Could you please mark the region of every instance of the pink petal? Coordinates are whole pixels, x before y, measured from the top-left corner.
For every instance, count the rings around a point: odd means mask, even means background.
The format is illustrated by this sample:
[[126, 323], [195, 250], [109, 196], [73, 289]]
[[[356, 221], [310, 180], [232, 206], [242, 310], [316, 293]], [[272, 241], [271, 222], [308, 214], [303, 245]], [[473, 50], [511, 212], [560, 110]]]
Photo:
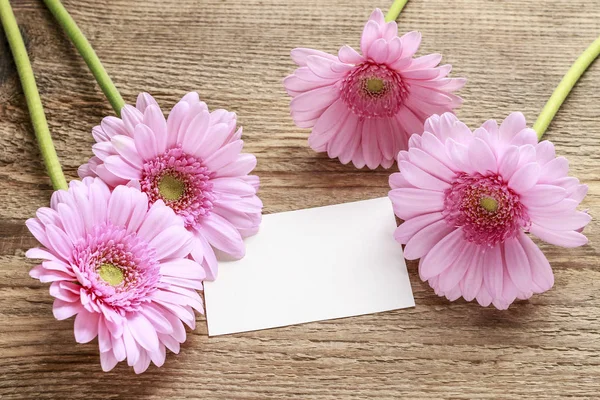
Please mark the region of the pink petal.
[[110, 371], [115, 367], [118, 362], [112, 351], [108, 351], [104, 352], [100, 352], [100, 357], [101, 367], [104, 372], [106, 372]]
[[381, 162], [383, 158], [383, 154], [379, 148], [377, 141], [377, 132], [375, 122], [371, 119], [367, 119], [363, 121], [362, 142], [363, 156], [367, 166], [371, 169], [377, 168]]
[[421, 42], [421, 33], [416, 31], [412, 31], [405, 34], [401, 37], [403, 51], [402, 52], [402, 58], [412, 57], [415, 54], [419, 47]]
[[49, 243], [47, 235], [45, 229], [41, 222], [35, 218], [29, 218], [25, 223], [28, 229], [32, 234], [43, 246], [47, 248], [51, 248], [50, 241]]
[[399, 164], [400, 171], [407, 181], [416, 187], [423, 189], [438, 191], [443, 191], [450, 187], [450, 184], [435, 177], [412, 164], [406, 161], [400, 161]]
[[144, 112], [144, 116], [143, 123], [149, 127], [154, 133], [158, 154], [162, 153], [166, 150], [167, 140], [167, 124], [163, 114], [160, 108], [156, 105], [149, 105]]
[[427, 69], [436, 67], [440, 62], [442, 58], [442, 55], [437, 53], [433, 53], [413, 59], [410, 65], [407, 69], [413, 70], [414, 69]]
[[546, 163], [542, 168], [540, 179], [540, 183], [548, 183], [558, 179], [566, 177], [568, 173], [569, 169], [569, 164], [567, 159], [563, 157], [558, 157]]
[[128, 318], [128, 326], [131, 333], [136, 342], [140, 344], [145, 349], [149, 351], [154, 351], [158, 349], [159, 343], [156, 331], [150, 322], [140, 313], [133, 313], [133, 315]]
[[84, 307], [78, 302], [69, 303], [59, 299], [55, 299], [53, 305], [53, 313], [54, 317], [58, 320], [63, 320], [69, 318], [74, 315], [85, 311]]
[[419, 270], [419, 273], [422, 280], [427, 280], [440, 274], [453, 263], [462, 252], [465, 244], [463, 237], [463, 233], [462, 228], [459, 228], [449, 234], [436, 244], [422, 260]]
[[310, 70], [316, 75], [322, 78], [327, 79], [335, 79], [342, 76], [343, 74], [339, 72], [335, 72], [332, 68], [334, 62], [330, 59], [325, 58], [317, 56], [309, 56], [307, 59], [307, 65]]
[[544, 228], [534, 223], [531, 224], [530, 232], [546, 242], [559, 246], [569, 248], [578, 247], [587, 244], [588, 240], [585, 235], [575, 231], [556, 231]]
[[178, 138], [180, 134], [180, 127], [187, 114], [190, 109], [190, 105], [186, 102], [180, 100], [173, 108], [169, 114], [167, 120], [167, 148], [171, 148], [178, 144]]
[[186, 339], [186, 332], [184, 327], [182, 321], [186, 323], [192, 330], [195, 323], [195, 316], [192, 309], [169, 303], [159, 307], [165, 310], [162, 315], [167, 318], [173, 329], [172, 337], [179, 342], [184, 342]]
[[91, 205], [93, 225], [100, 225], [106, 222], [107, 215], [108, 203], [110, 196], [110, 192], [108, 188], [103, 184], [101, 180], [98, 179], [94, 184], [90, 186], [89, 191], [89, 198]]
[[387, 60], [388, 54], [388, 48], [387, 41], [382, 38], [375, 40], [369, 48], [367, 55], [367, 57], [372, 59], [376, 63], [382, 64]]
[[139, 154], [143, 160], [151, 160], [155, 158], [158, 154], [158, 149], [154, 135], [154, 132], [147, 126], [143, 124], [139, 124], [135, 129], [134, 134], [134, 141], [136, 149]]
[[101, 124], [101, 128], [106, 135], [104, 140], [107, 141], [111, 138], [117, 135], [128, 135], [128, 132], [122, 119], [117, 118], [112, 116], [109, 116], [102, 119]]
[[455, 228], [447, 224], [447, 222], [442, 219], [422, 229], [413, 236], [407, 243], [404, 250], [404, 255], [407, 260], [414, 260], [424, 256], [442, 239], [452, 232]]
[[56, 256], [44, 249], [38, 248], [32, 248], [28, 250], [27, 250], [25, 254], [26, 257], [32, 259], [39, 259], [50, 260], [55, 261], [59, 259]]
[[46, 234], [51, 248], [59, 255], [65, 260], [71, 260], [72, 257], [73, 245], [66, 233], [62, 230], [53, 225], [46, 226]]
[[61, 203], [57, 205], [58, 210], [58, 214], [61, 220], [66, 233], [72, 242], [84, 237], [84, 228], [83, 221], [81, 216], [77, 210], [72, 208], [65, 203]]
[[504, 243], [504, 255], [508, 273], [512, 282], [514, 283], [518, 290], [525, 292], [530, 291], [532, 286], [532, 278], [531, 267], [526, 254], [517, 238], [509, 238]]
[[240, 258], [244, 256], [245, 251], [242, 239], [238, 231], [225, 219], [215, 214], [211, 214], [209, 217], [204, 219], [204, 223], [202, 226], [201, 231], [211, 245], [235, 257]]
[[370, 15], [368, 20], [371, 21], [371, 20], [379, 24], [380, 25], [384, 25], [385, 23], [384, 15], [382, 11], [378, 8], [376, 8]]
[[394, 237], [399, 243], [404, 244], [420, 231], [438, 221], [443, 218], [442, 212], [435, 212], [437, 213], [424, 214], [408, 220], [404, 222], [396, 229], [394, 233]]
[[350, 46], [345, 45], [341, 47], [338, 53], [339, 60], [345, 63], [352, 64], [359, 64], [363, 62], [364, 58]]
[[539, 207], [550, 206], [563, 200], [566, 196], [566, 191], [560, 187], [552, 185], [539, 184], [521, 195], [522, 202], [528, 207]]
[[156, 350], [148, 353], [149, 356], [152, 361], [157, 367], [161, 367], [164, 364], [166, 356], [166, 350], [164, 345], [162, 345]]
[[98, 323], [98, 337], [99, 349], [101, 353], [108, 352], [112, 353], [112, 348], [111, 335], [105, 323], [103, 318], [99, 318]]
[[502, 258], [502, 251], [500, 245], [495, 246], [487, 249], [483, 255], [482, 262], [482, 266], [484, 269], [484, 283], [490, 295], [494, 298], [499, 298], [502, 296], [504, 277], [504, 266]]
[[533, 223], [549, 230], [564, 231], [568, 231], [573, 230], [577, 231], [584, 228], [591, 220], [593, 218], [588, 213], [579, 211], [574, 211], [567, 214], [561, 214], [554, 211], [554, 205], [545, 210], [547, 214], [536, 214], [533, 208], [529, 210], [529, 214]]
[[135, 145], [134, 139], [130, 137], [122, 135], [117, 135], [119, 136], [114, 136], [111, 140], [111, 144], [113, 147], [120, 155], [125, 161], [135, 167], [139, 168], [143, 165], [143, 161], [136, 148]]
[[172, 336], [158, 333], [158, 336], [161, 343], [165, 345], [170, 351], [176, 354], [178, 354], [180, 350], [180, 343], [175, 339]]
[[494, 154], [488, 144], [479, 138], [475, 138], [468, 147], [468, 153], [472, 167], [478, 172], [483, 175], [487, 175], [489, 172], [493, 173], [497, 172], [497, 162]]
[[468, 243], [466, 243], [457, 258], [439, 274], [439, 278], [438, 282], [440, 290], [445, 292], [449, 292], [458, 285], [465, 275], [469, 266], [471, 261], [475, 256], [478, 246]]
[[203, 280], [205, 277], [205, 273], [199, 264], [195, 261], [188, 259], [178, 259], [167, 262], [163, 262], [160, 267], [160, 271], [162, 275], [169, 276], [186, 279], [194, 279]]
[[492, 298], [485, 288], [486, 287], [482, 286], [479, 291], [476, 297], [477, 301], [480, 305], [484, 307], [488, 307], [491, 303], [492, 302]]
[[[173, 327], [169, 321], [165, 316], [165, 312], [163, 308], [154, 304], [150, 303], [151, 304], [141, 309], [140, 312], [146, 317], [158, 334], [171, 334], [173, 331]], [[160, 336], [159, 339], [160, 342]]]
[[148, 244], [156, 250], [156, 258], [159, 260], [171, 258], [179, 258], [187, 256], [191, 250], [192, 236], [184, 227], [178, 226], [170, 226], [157, 234]]
[[235, 161], [237, 157], [240, 153], [242, 149], [243, 145], [243, 140], [237, 140], [222, 147], [211, 155], [211, 156], [204, 160], [204, 164], [209, 170], [213, 171], [217, 171]]
[[331, 105], [333, 102], [339, 98], [339, 90], [334, 85], [319, 88], [303, 93], [292, 99], [290, 106], [292, 113], [300, 111], [322, 110]]
[[53, 282], [50, 287], [49, 291], [50, 295], [56, 298], [69, 303], [77, 302], [80, 297], [78, 293], [76, 294], [69, 290], [62, 288], [62, 284], [66, 282]]
[[130, 218], [133, 204], [132, 199], [132, 189], [124, 186], [118, 186], [113, 192], [109, 201], [108, 210], [108, 220], [115, 226], [125, 226]]
[[174, 225], [183, 226], [183, 222], [178, 218], [176, 216], [173, 210], [166, 206], [164, 204], [161, 199], [152, 205], [137, 233], [141, 238], [148, 242], [154, 239], [159, 234], [168, 228]]
[[201, 262], [206, 274], [205, 280], [212, 281], [217, 278], [218, 265], [217, 261], [216, 256], [213, 249], [208, 242], [204, 237], [201, 232], [196, 232], [195, 236], [197, 240], [196, 245], [191, 252], [191, 257], [197, 262]]
[[122, 361], [125, 360], [126, 356], [126, 350], [123, 337], [122, 336], [118, 338], [111, 336], [111, 338], [112, 350], [115, 357], [118, 361]]
[[252, 195], [256, 193], [256, 189], [251, 185], [239, 178], [218, 178], [210, 180], [213, 186], [213, 191], [216, 193], [227, 193], [242, 196], [248, 195]]
[[203, 143], [194, 154], [198, 157], [205, 159], [211, 156], [223, 146], [231, 132], [231, 128], [228, 124], [224, 123], [217, 123], [217, 124], [209, 128], [206, 138]]
[[537, 134], [533, 129], [529, 128], [525, 128], [518, 133], [511, 141], [510, 144], [519, 146], [530, 145], [534, 146], [538, 143]]
[[222, 168], [215, 173], [215, 177], [230, 177], [243, 176], [247, 174], [253, 170], [256, 166], [257, 162], [256, 157], [252, 154], [240, 154], [237, 158], [235, 162], [230, 164], [227, 166]]
[[466, 301], [472, 301], [478, 294], [482, 288], [483, 276], [483, 266], [481, 262], [483, 255], [482, 249], [478, 248], [474, 256], [468, 262], [469, 264], [466, 272], [463, 278], [460, 282], [460, 286], [462, 294]]
[[355, 150], [360, 140], [360, 138], [355, 129], [355, 128], [358, 123], [358, 117], [350, 112], [342, 123], [338, 132], [334, 134], [327, 146], [327, 150], [329, 157], [334, 158], [339, 156], [347, 150], [351, 145]]
[[317, 121], [309, 138], [309, 144], [314, 151], [322, 151], [320, 147], [328, 143], [339, 130], [343, 123], [350, 115], [348, 109], [343, 100], [339, 99], [324, 111]]
[[142, 179], [141, 170], [139, 167], [135, 167], [128, 163], [119, 155], [115, 155], [105, 158], [105, 165], [108, 171], [121, 178], [129, 180], [136, 179], [134, 180]]
[[541, 169], [538, 163], [534, 162], [535, 163], [530, 163], [520, 168], [513, 174], [508, 183], [509, 187], [518, 193], [522, 193], [526, 192], [535, 186], [540, 176]]
[[538, 247], [528, 236], [521, 232], [517, 237], [526, 254], [531, 267], [532, 279], [533, 283], [537, 286], [534, 291], [537, 293], [541, 293], [550, 289], [554, 283], [554, 276], [550, 264], [542, 252]]
[[135, 130], [137, 125], [143, 122], [143, 114], [138, 110], [134, 107], [130, 105], [125, 105], [121, 111], [121, 119], [123, 120], [124, 126], [129, 136], [133, 136]]
[[130, 331], [129, 327], [125, 325], [123, 332], [123, 340], [127, 357], [127, 365], [132, 366], [136, 364], [140, 358], [140, 350]]
[[75, 319], [74, 326], [74, 330], [75, 338], [78, 343], [87, 343], [94, 339], [98, 334], [98, 327], [99, 313], [92, 313], [85, 310], [81, 310], [77, 315]]
[[379, 25], [375, 21], [369, 20], [366, 24], [363, 31], [360, 43], [360, 47], [363, 54], [368, 54], [368, 50], [372, 43], [379, 38]]
[[536, 146], [536, 158], [541, 165], [544, 165], [552, 160], [556, 157], [554, 145], [549, 141], [545, 140], [540, 142]]
[[422, 150], [417, 148], [412, 148], [410, 152], [410, 161], [416, 166], [428, 173], [445, 182], [452, 182], [456, 178], [456, 174], [440, 161], [438, 159]]
[[140, 374], [146, 371], [150, 364], [151, 360], [149, 354], [145, 351], [142, 350], [141, 352], [140, 350], [138, 362], [133, 365], [134, 371], [136, 374]]
[[506, 180], [510, 179], [517, 169], [519, 160], [519, 148], [515, 146], [510, 146], [502, 155], [500, 160], [499, 167], [499, 172], [502, 177]]
[[207, 137], [210, 120], [210, 115], [207, 110], [197, 114], [190, 122], [185, 131], [180, 131], [177, 141], [182, 144], [182, 149], [190, 154], [195, 154]]
[[422, 214], [426, 214], [444, 210], [444, 193], [440, 192], [409, 188], [398, 188], [390, 191], [388, 195], [392, 202], [397, 216], [402, 219], [406, 220]]
[[136, 102], [136, 106], [135, 106], [140, 112], [144, 113], [147, 107], [151, 105], [159, 106], [158, 105], [156, 101], [149, 93], [143, 92], [138, 95]]
[[510, 143], [514, 136], [515, 136], [522, 130], [526, 128], [526, 120], [523, 114], [519, 112], [513, 112], [507, 116], [500, 126], [499, 131], [500, 139], [506, 143]]
[[317, 50], [306, 48], [296, 48], [291, 51], [291, 58], [297, 65], [302, 66], [307, 66], [307, 58], [311, 56], [318, 56], [331, 59], [331, 60], [335, 60], [334, 56], [324, 52]]

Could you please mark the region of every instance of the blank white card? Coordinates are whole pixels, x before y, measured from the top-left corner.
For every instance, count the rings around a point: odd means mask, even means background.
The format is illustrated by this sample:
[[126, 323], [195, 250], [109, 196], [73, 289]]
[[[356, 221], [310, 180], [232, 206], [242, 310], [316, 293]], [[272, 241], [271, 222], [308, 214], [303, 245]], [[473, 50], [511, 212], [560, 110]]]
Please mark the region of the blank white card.
[[391, 203], [387, 197], [371, 200], [265, 215], [258, 234], [246, 240], [246, 256], [241, 260], [220, 262], [217, 281], [205, 283], [205, 295], [208, 330], [210, 336], [257, 330], [330, 319], [374, 313], [414, 306], [414, 300], [401, 247], [392, 237], [396, 225]]

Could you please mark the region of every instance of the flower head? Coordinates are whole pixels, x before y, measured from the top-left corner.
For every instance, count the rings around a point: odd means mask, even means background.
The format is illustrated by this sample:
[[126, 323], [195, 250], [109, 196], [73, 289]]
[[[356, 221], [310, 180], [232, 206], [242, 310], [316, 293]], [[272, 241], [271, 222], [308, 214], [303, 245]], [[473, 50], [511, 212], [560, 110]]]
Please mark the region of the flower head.
[[26, 257], [45, 260], [29, 273], [42, 282], [52, 282], [49, 293], [55, 297], [53, 308], [54, 316], [60, 320], [76, 315], [74, 329], [76, 342], [86, 343], [98, 337], [102, 370], [111, 370], [117, 362], [125, 360], [138, 373], [145, 371], [151, 362], [160, 367], [164, 362], [167, 348], [176, 354], [187, 336], [182, 321], [193, 329], [195, 325], [194, 309], [202, 313], [202, 301], [195, 289], [201, 289], [205, 273], [201, 265], [187, 258], [194, 241], [192, 235], [185, 229], [183, 221], [159, 199], [150, 206], [147, 195], [132, 187], [119, 186], [113, 192], [98, 178], [84, 178], [82, 182], [72, 180], [68, 191], [58, 191], [53, 194], [50, 208], [39, 208], [37, 217], [27, 220], [28, 229], [44, 247], [29, 249]]
[[348, 46], [343, 46], [335, 56], [316, 50], [299, 48], [292, 51], [292, 59], [301, 67], [283, 81], [289, 95], [293, 97], [291, 104], [291, 114], [297, 126], [304, 128], [313, 128], [308, 143], [315, 151], [322, 152], [326, 151], [331, 158], [337, 158], [345, 164], [351, 161], [358, 169], [367, 166], [372, 169], [380, 165], [390, 168], [398, 151], [407, 149], [410, 134], [422, 132], [424, 120], [431, 115], [453, 110], [461, 104], [462, 99], [452, 93], [464, 86], [465, 80], [446, 78], [452, 68], [448, 65], [438, 66], [442, 55], [434, 54], [413, 58], [420, 44], [421, 36], [419, 32], [410, 32], [399, 38], [396, 22], [385, 22], [383, 13], [377, 8], [371, 15], [364, 28], [360, 44], [362, 55]]
[[426, 121], [423, 134], [411, 136], [408, 151], [401, 151], [398, 156], [399, 172], [391, 175], [389, 196], [397, 216], [405, 221], [395, 232], [396, 240], [405, 245], [406, 259], [420, 259], [419, 272], [422, 279], [428, 281], [437, 294], [453, 301], [462, 296], [468, 301], [475, 299], [484, 307], [492, 303], [499, 309], [506, 309], [516, 299], [525, 299], [552, 288], [554, 281], [552, 270], [545, 256], [526, 233], [531, 233], [551, 244], [567, 247], [583, 246], [588, 240], [580, 231], [592, 218], [586, 213], [576, 209], [587, 193], [587, 186], [579, 183], [578, 179], [568, 176], [568, 161], [562, 157], [556, 157], [553, 144], [547, 140], [538, 143], [535, 131], [526, 127], [526, 121], [521, 113], [510, 114], [499, 127], [494, 119], [486, 122], [473, 132], [450, 112], [440, 116], [434, 115]]
[[262, 203], [256, 195], [259, 183], [258, 176], [248, 175], [256, 165], [256, 157], [250, 154], [241, 154], [243, 145], [241, 128], [236, 130], [236, 114], [222, 110], [209, 112], [205, 103], [200, 101], [197, 93], [189, 93], [176, 104], [166, 120], [155, 100], [149, 94], [143, 93], [138, 96], [136, 107], [126, 105], [122, 111], [122, 119], [107, 116], [92, 132], [97, 143], [93, 147], [95, 156], [79, 169], [79, 176], [99, 176], [112, 187], [123, 184], [135, 185], [147, 194], [151, 204], [161, 200], [182, 218], [187, 229], [194, 234], [196, 242], [192, 249], [191, 257], [202, 264], [207, 272], [207, 279], [215, 279], [217, 272], [217, 263], [213, 247], [235, 257], [242, 257], [244, 253], [243, 237], [256, 233], [261, 220]]

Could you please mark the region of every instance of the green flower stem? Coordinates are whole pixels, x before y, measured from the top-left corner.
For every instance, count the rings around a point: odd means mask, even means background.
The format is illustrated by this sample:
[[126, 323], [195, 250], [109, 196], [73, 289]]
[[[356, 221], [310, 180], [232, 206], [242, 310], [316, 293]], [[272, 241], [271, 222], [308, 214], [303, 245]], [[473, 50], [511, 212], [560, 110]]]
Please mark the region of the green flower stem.
[[45, 4], [77, 49], [81, 56], [82, 56], [117, 115], [120, 116], [120, 112], [125, 104], [118, 90], [107, 73], [98, 57], [90, 44], [71, 16], [61, 3], [60, 0], [44, 0]]
[[538, 140], [540, 140], [562, 104], [581, 76], [590, 65], [600, 54], [600, 36], [582, 53], [569, 70], [558, 85], [542, 110], [538, 118], [533, 127], [538, 136]]
[[55, 150], [47, 123], [40, 97], [37, 88], [34, 75], [24, 42], [12, 9], [8, 0], [0, 0], [0, 17], [4, 31], [10, 47], [19, 76], [27, 104], [31, 120], [43, 160], [54, 189], [67, 189], [68, 186]]
[[395, 21], [398, 17], [400, 13], [408, 2], [408, 0], [395, 0], [394, 2], [385, 16], [385, 20], [386, 22]]

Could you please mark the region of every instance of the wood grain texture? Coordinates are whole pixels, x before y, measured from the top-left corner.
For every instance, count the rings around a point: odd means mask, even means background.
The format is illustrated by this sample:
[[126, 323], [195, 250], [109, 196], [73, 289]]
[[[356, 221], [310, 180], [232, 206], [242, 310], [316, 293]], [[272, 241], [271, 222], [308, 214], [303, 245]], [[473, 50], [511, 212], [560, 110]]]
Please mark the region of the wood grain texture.
[[[591, 244], [571, 251], [542, 244], [556, 274], [555, 288], [502, 312], [461, 301], [448, 303], [419, 280], [414, 262], [409, 266], [417, 307], [412, 309], [208, 339], [204, 319], [199, 317], [196, 331], [190, 332], [179, 356], [169, 355], [163, 368], [150, 367], [141, 377], [122, 364], [109, 373], [101, 373], [96, 341], [82, 346], [73, 341], [73, 320], [54, 321], [47, 284], [40, 284], [27, 275], [33, 263], [23, 258], [26, 249], [36, 244], [23, 225], [38, 207], [47, 205], [52, 190], [42, 167], [17, 77], [4, 38], [0, 36], [0, 325], [0, 399], [185, 398], [222, 399], [451, 399], [592, 398], [600, 397], [600, 232], [597, 218], [585, 229]], [[296, 128], [289, 117], [288, 100], [280, 81], [294, 69], [288, 51], [300, 45], [334, 52], [343, 44], [358, 45], [362, 25], [374, 6], [386, 8], [392, 1], [338, 0], [247, 0], [243, 2], [218, 0], [69, 0], [64, 3], [88, 36], [126, 100], [132, 103], [139, 91], [150, 91], [167, 110], [187, 91], [198, 90], [211, 108], [227, 108], [238, 113], [248, 151], [257, 154], [262, 198], [268, 213], [384, 196], [390, 171], [357, 170], [315, 153], [306, 146], [308, 131]], [[600, 32], [600, 3], [590, 0], [411, 0], [399, 19], [400, 31], [421, 30], [424, 38], [420, 53], [441, 52], [454, 67], [454, 76], [468, 77], [469, 82], [461, 94], [467, 100], [457, 115], [472, 127], [489, 118], [503, 119], [510, 111], [522, 110], [531, 124], [569, 65]], [[91, 155], [91, 127], [112, 112], [86, 67], [38, 0], [17, 0], [12, 2], [27, 42], [52, 133], [68, 178], [76, 178], [76, 168]], [[547, 136], [570, 161], [572, 173], [591, 187], [584, 204], [594, 215], [600, 202], [600, 63], [596, 63], [584, 76], [548, 130]]]

